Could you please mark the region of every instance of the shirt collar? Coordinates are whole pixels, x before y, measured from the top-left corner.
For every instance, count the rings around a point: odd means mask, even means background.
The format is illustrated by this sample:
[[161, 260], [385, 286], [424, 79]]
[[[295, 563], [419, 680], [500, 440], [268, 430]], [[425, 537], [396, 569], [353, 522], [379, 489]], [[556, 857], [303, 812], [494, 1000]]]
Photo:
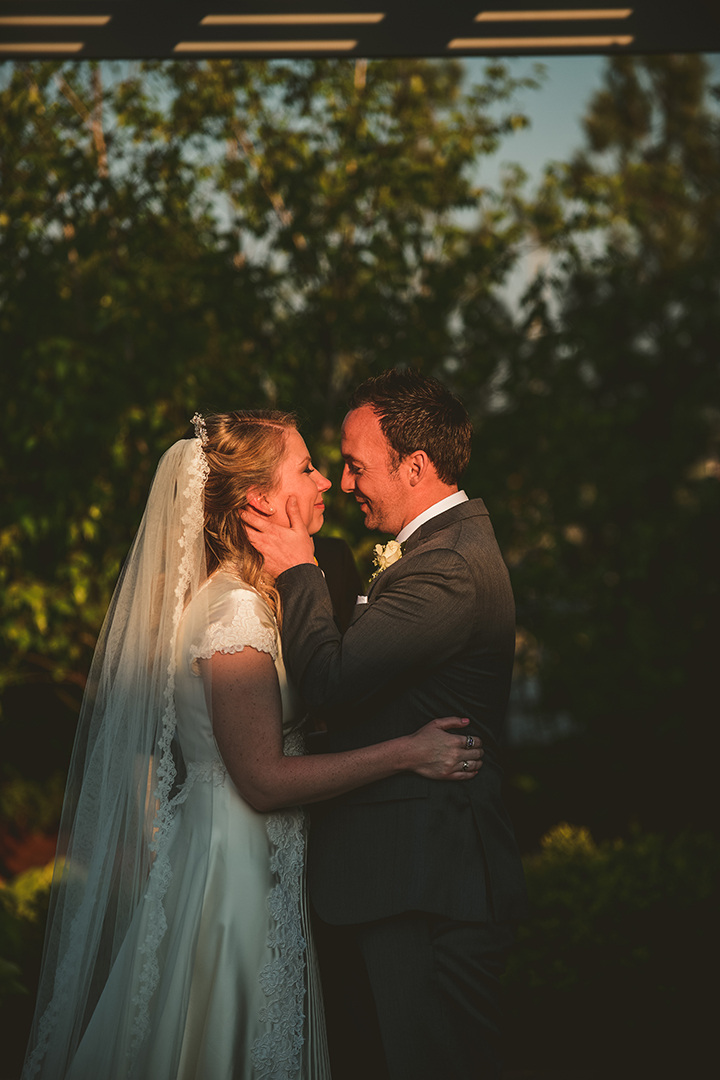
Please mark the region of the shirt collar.
[[468, 501], [468, 497], [464, 491], [460, 490], [451, 494], [428, 508], [413, 519], [401, 529], [396, 538], [397, 542], [403, 543], [419, 528], [428, 521], [449, 509], [464, 502]]

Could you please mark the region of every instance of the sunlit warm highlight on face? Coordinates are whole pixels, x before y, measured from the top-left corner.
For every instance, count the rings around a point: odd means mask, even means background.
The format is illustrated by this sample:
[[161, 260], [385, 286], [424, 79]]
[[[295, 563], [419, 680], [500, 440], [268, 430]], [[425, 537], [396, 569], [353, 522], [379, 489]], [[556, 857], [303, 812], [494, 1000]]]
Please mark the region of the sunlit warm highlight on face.
[[377, 415], [370, 406], [362, 406], [348, 413], [343, 424], [341, 448], [345, 464], [341, 483], [342, 491], [353, 494], [364, 515], [366, 527], [395, 535], [404, 525], [405, 494], [398, 472], [393, 466], [389, 444], [381, 428]]
[[315, 533], [322, 527], [324, 511], [323, 493], [331, 487], [331, 482], [314, 468], [305, 442], [297, 431], [289, 428], [285, 442], [285, 453], [279, 471], [278, 479], [275, 489], [266, 497], [274, 509], [273, 520], [284, 527], [290, 525], [286, 507], [289, 498], [294, 495], [297, 500], [301, 518], [311, 535]]

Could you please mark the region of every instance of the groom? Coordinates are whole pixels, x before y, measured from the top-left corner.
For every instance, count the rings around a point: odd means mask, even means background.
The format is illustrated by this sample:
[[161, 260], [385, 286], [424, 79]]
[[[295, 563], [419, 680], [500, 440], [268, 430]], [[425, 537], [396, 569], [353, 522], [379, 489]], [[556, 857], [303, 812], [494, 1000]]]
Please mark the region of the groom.
[[408, 772], [377, 782], [314, 808], [309, 857], [310, 894], [320, 927], [319, 937], [334, 1080], [440, 1080], [491, 1080], [500, 1076], [498, 987], [516, 921], [525, 915], [525, 886], [520, 858], [500, 792], [502, 773], [498, 759], [514, 656], [514, 604], [508, 576], [483, 501], [469, 500], [457, 485], [470, 457], [471, 425], [463, 405], [437, 381], [412, 371], [391, 370], [362, 384], [353, 395], [342, 429], [343, 491], [354, 494], [369, 528], [397, 536], [403, 556], [374, 577], [366, 597], [360, 597], [344, 637], [337, 630], [323, 574], [314, 562], [312, 543], [291, 504], [291, 530], [264, 525], [257, 541], [282, 596], [284, 661], [309, 708], [327, 724], [327, 752], [344, 750], [411, 733], [433, 717], [452, 715], [471, 719], [463, 733], [481, 741], [486, 755], [479, 776], [468, 782], [434, 782]]

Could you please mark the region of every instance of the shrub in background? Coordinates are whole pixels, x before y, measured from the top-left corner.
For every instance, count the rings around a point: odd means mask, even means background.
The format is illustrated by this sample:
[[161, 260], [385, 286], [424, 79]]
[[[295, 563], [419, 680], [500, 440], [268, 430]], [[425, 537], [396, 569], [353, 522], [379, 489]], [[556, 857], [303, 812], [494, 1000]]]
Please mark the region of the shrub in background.
[[530, 920], [520, 926], [505, 978], [507, 1058], [515, 1067], [613, 1067], [613, 1075], [649, 1076], [680, 1070], [700, 1061], [709, 1047], [711, 995], [707, 992], [708, 953], [715, 938], [720, 842], [708, 834], [681, 834], [674, 837], [637, 833], [629, 839], [596, 844], [587, 830], [562, 823], [543, 837], [540, 853], [525, 860], [531, 910]]
[[44, 867], [36, 867], [25, 871], [8, 882], [0, 881], [0, 1004], [3, 1020], [2, 1069], [0, 1074], [4, 1080], [19, 1076], [34, 1008], [34, 1001], [42, 954], [44, 931], [53, 872], [53, 862]]

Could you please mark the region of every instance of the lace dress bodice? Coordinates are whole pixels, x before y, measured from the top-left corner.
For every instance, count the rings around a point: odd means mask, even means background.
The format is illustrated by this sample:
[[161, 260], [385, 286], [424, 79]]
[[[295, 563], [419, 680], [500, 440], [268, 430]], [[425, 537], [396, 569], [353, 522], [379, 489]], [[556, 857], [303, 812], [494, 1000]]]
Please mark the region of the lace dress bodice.
[[191, 617], [184, 619], [179, 631], [176, 680], [177, 733], [185, 761], [191, 762], [221, 759], [213, 733], [198, 660], [211, 658], [214, 653], [237, 653], [248, 647], [270, 654], [275, 662], [282, 701], [283, 732], [286, 736], [294, 730], [297, 717], [296, 697], [287, 680], [277, 626], [268, 606], [256, 590], [229, 572], [219, 570], [208, 581], [203, 603], [207, 604], [208, 626], [198, 628]]

